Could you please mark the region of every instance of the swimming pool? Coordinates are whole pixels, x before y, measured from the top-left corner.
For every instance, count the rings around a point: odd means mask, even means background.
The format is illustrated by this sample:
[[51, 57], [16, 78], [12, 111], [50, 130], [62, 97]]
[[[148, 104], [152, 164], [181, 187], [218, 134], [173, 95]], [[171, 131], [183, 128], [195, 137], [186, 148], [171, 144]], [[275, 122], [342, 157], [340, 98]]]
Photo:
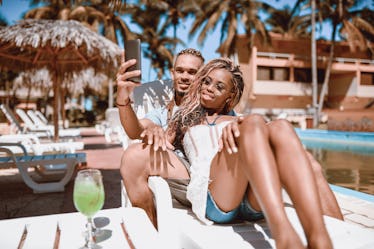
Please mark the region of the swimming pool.
[[326, 177], [329, 183], [370, 194], [374, 195], [374, 133], [364, 132], [353, 132], [331, 131], [311, 129], [303, 130], [296, 128], [295, 130], [303, 143], [306, 147], [322, 165]]

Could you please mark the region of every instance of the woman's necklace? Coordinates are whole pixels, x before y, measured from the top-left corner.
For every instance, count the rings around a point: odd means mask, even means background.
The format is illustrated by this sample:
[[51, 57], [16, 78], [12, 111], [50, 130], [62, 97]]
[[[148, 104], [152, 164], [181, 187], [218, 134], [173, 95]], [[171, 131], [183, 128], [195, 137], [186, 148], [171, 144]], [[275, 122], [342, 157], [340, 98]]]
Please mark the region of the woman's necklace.
[[209, 126], [215, 126], [216, 124], [217, 119], [218, 121], [218, 117], [219, 119], [221, 115], [217, 115], [212, 122], [209, 122], [207, 116], [205, 118], [206, 121]]

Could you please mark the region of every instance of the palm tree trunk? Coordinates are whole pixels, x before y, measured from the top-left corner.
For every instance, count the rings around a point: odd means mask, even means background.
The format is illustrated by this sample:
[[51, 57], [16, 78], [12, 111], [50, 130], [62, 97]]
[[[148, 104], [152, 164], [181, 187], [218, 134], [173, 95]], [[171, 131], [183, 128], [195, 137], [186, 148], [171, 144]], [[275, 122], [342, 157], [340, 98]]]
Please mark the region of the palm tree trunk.
[[315, 27], [315, 12], [316, 4], [315, 0], [312, 0], [312, 23], [311, 48], [312, 68], [312, 98], [313, 118], [313, 128], [315, 128], [318, 126], [319, 122], [318, 101], [317, 96], [318, 98], [318, 90], [317, 71], [317, 67], [316, 48]]
[[29, 101], [30, 103], [31, 89], [31, 84], [28, 88], [26, 100], [26, 111], [28, 109]]
[[[174, 41], [177, 37], [177, 24], [174, 24], [173, 27], [173, 35]], [[174, 49], [173, 47], [174, 56], [176, 56], [176, 43], [174, 43]]]
[[329, 57], [327, 66], [326, 70], [323, 84], [322, 89], [320, 95], [318, 107], [318, 117], [320, 116], [323, 106], [324, 100], [328, 87], [332, 65], [333, 60], [334, 56], [335, 35], [336, 34], [337, 26], [335, 23], [333, 26], [333, 29], [331, 43]]

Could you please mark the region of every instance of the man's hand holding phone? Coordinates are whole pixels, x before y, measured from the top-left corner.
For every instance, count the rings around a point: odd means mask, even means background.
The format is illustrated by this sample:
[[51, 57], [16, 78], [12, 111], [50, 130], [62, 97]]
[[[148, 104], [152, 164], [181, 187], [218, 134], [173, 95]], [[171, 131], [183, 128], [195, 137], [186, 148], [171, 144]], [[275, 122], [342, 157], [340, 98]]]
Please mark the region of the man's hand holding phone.
[[[129, 71], [133, 71], [140, 70], [141, 72], [141, 43], [139, 39], [135, 39], [137, 40], [126, 40], [124, 45], [125, 51], [125, 61], [128, 61], [134, 59], [136, 60], [136, 64], [134, 64], [126, 70]], [[129, 79], [129, 80], [140, 83], [141, 81], [141, 75], [137, 75]]]
[[132, 59], [133, 60], [126, 61], [122, 63], [119, 70], [118, 71], [116, 80], [117, 82], [117, 93], [116, 102], [117, 106], [126, 105], [127, 105], [134, 89], [136, 87], [140, 85], [140, 83], [137, 83], [129, 80], [134, 77], [139, 77], [141, 73], [140, 70], [131, 71], [127, 71], [129, 67], [130, 67], [136, 64], [136, 60]]
[[128, 106], [131, 102], [130, 97], [135, 87], [139, 86], [141, 77], [140, 62], [141, 59], [140, 54], [140, 40], [133, 41], [125, 41], [125, 50], [122, 63], [118, 71], [117, 76], [117, 95], [116, 102], [117, 106]]

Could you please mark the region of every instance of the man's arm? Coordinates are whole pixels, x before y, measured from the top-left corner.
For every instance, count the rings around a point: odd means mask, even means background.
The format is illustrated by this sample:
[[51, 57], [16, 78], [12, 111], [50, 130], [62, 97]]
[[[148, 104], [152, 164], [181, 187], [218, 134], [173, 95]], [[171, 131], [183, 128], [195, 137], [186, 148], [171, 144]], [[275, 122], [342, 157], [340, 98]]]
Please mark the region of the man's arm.
[[134, 90], [134, 88], [140, 85], [140, 83], [136, 83], [129, 80], [130, 78], [135, 77], [140, 75], [140, 70], [138, 70], [127, 72], [127, 69], [137, 62], [134, 60], [128, 60], [130, 61], [123, 62], [120, 67], [117, 74], [117, 91], [116, 104], [119, 109], [119, 114], [121, 123], [126, 133], [130, 139], [142, 139], [148, 144], [153, 144], [156, 150], [161, 147], [164, 151], [166, 148], [165, 135], [162, 127], [156, 124], [152, 120], [145, 118], [139, 120], [131, 104], [130, 96]]
[[121, 123], [127, 135], [132, 139], [137, 139], [141, 138], [141, 135], [144, 130], [155, 126], [155, 125], [151, 120], [147, 119], [138, 119], [137, 115], [136, 114], [131, 105], [130, 103], [129, 105], [123, 106], [119, 106], [118, 104], [120, 119]]
[[123, 62], [120, 67], [117, 74], [117, 91], [116, 104], [119, 110], [119, 114], [121, 123], [127, 135], [132, 139], [139, 139], [141, 134], [143, 130], [147, 128], [153, 124], [150, 120], [145, 119], [143, 120], [139, 120], [131, 104], [132, 100], [129, 98], [135, 87], [139, 86], [141, 83], [136, 83], [129, 80], [130, 78], [140, 76], [141, 72], [138, 70], [127, 72], [127, 69], [133, 65], [136, 64], [136, 60], [128, 60], [130, 61]]

